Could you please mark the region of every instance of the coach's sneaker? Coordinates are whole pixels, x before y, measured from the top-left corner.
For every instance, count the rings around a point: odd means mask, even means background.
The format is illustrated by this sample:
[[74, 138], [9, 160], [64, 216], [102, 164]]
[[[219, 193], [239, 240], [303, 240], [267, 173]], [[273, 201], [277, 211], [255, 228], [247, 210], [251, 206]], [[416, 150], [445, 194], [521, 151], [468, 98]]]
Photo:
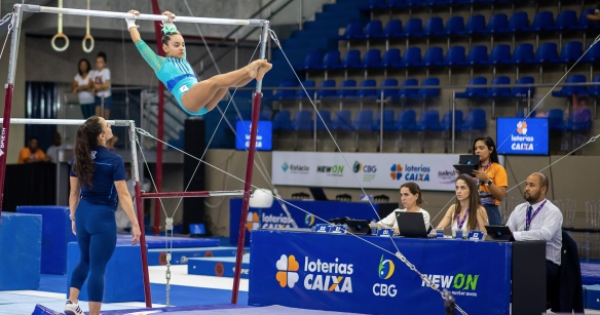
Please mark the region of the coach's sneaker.
[[72, 303], [70, 300], [66, 302], [64, 311], [65, 315], [84, 315], [84, 313], [81, 309], [78, 304], [76, 304]]

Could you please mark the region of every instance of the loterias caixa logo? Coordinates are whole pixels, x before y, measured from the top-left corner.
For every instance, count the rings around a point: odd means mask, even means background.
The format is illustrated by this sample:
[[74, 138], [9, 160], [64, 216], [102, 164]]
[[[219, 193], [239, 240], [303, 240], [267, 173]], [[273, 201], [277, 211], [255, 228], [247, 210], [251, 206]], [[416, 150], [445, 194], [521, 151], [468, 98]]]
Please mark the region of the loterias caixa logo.
[[277, 273], [275, 277], [281, 288], [294, 288], [297, 282], [302, 281], [304, 289], [318, 291], [344, 293], [352, 293], [353, 291], [351, 275], [354, 273], [354, 265], [342, 262], [337, 258], [332, 261], [323, 261], [319, 259], [314, 260], [309, 257], [304, 257], [304, 265], [301, 266], [295, 255], [288, 255], [282, 254], [276, 264]]

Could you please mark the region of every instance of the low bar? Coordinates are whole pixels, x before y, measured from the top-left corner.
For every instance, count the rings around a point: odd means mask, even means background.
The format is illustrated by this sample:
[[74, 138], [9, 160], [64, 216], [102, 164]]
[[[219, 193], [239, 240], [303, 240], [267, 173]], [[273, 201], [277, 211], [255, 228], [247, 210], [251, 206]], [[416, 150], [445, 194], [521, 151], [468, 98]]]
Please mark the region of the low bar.
[[[87, 120], [77, 119], [44, 119], [22, 118], [11, 118], [10, 121], [11, 124], [15, 124], [44, 125], [79, 125], [83, 124]], [[121, 126], [130, 126], [132, 121], [128, 120], [107, 120], [108, 125]], [[0, 118], [0, 125], [2, 122], [2, 118]]]
[[[131, 13], [95, 10], [91, 10], [68, 8], [61, 8], [23, 4], [15, 4], [13, 7], [20, 6], [24, 12], [45, 13], [71, 15], [96, 17], [109, 18], [124, 19], [128, 18], [140, 20], [159, 21], [167, 22], [168, 17], [164, 15], [146, 14], [141, 14], [137, 17]], [[267, 20], [255, 19], [234, 19], [212, 18], [181, 16], [176, 16], [174, 22], [183, 23], [196, 23], [220, 25], [248, 26], [255, 27], [261, 27]]]
[[238, 190], [236, 191], [206, 191], [184, 192], [173, 192], [151, 193], [142, 193], [141, 196], [142, 199], [171, 198], [192, 197], [204, 197], [227, 196], [244, 196], [244, 190]]

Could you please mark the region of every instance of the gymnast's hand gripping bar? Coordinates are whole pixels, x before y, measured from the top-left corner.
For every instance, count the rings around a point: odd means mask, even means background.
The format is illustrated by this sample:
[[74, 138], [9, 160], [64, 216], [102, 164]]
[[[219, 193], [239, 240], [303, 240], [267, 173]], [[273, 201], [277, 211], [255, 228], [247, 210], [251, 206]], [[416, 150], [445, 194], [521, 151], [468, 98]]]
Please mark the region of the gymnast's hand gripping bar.
[[[23, 12], [44, 13], [83, 16], [124, 19], [131, 19], [155, 21], [161, 21], [165, 22], [169, 19], [166, 15], [144, 14], [137, 16], [130, 13], [120, 12], [66, 8], [60, 8], [26, 4], [16, 4], [12, 7], [16, 10], [19, 6]], [[237, 19], [211, 18], [184, 16], [176, 16], [174, 22], [183, 23], [198, 23], [205, 24], [228, 25], [260, 27], [268, 20], [256, 19]]]

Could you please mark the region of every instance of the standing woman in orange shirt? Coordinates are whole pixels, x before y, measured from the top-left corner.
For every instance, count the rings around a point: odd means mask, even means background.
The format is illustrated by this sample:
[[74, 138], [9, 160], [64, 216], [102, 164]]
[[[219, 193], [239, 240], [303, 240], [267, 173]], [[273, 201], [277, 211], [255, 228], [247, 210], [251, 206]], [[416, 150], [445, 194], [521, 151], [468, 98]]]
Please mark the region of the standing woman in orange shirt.
[[508, 185], [507, 173], [503, 166], [499, 164], [498, 157], [494, 140], [487, 136], [475, 139], [473, 146], [473, 153], [480, 156], [480, 166], [477, 170], [473, 171], [473, 175], [477, 178], [478, 191], [481, 203], [485, 208], [488, 215], [490, 225], [502, 225], [502, 220], [498, 205], [505, 198]]

